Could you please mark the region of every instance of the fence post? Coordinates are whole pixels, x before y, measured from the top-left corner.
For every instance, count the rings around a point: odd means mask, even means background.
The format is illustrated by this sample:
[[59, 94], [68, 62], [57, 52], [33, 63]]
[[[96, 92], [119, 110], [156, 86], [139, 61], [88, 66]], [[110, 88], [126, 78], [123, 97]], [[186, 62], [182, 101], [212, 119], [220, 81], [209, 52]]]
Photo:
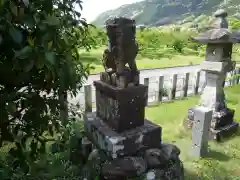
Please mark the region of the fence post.
[[233, 72], [232, 70], [231, 72], [227, 73], [227, 75], [230, 74], [230, 77], [228, 81], [229, 81], [229, 86], [232, 86], [233, 84], [233, 79], [232, 78], [234, 73]]
[[238, 79], [239, 70], [237, 67], [235, 70], [234, 68], [233, 79], [233, 85], [239, 84], [238, 83], [239, 80]]
[[236, 83], [237, 79], [236, 77], [237, 73], [237, 70], [235, 68], [232, 72], [232, 84], [233, 86], [238, 83]]
[[239, 84], [240, 78], [240, 68], [237, 68], [237, 72], [236, 83]]
[[164, 91], [164, 76], [160, 76], [159, 79], [159, 83], [158, 96], [158, 102], [161, 102], [162, 100], [163, 95]]
[[194, 84], [193, 83], [194, 91], [194, 95], [197, 95], [199, 90], [200, 76], [200, 72], [199, 70], [196, 74], [196, 80]]
[[185, 74], [185, 78], [183, 88], [183, 97], [187, 97], [188, 89], [189, 81], [190, 73], [189, 72]]
[[[144, 78], [144, 85], [148, 87], [148, 91], [149, 91], [149, 78]], [[148, 105], [148, 98], [146, 99], [146, 107]], [[149, 93], [149, 92], [148, 93]], [[148, 96], [147, 96], [148, 97]]]
[[92, 86], [90, 85], [85, 85], [84, 88], [85, 104], [85, 112], [92, 112]]
[[172, 83], [172, 87], [170, 91], [169, 100], [174, 100], [176, 96], [176, 92], [177, 82], [177, 74], [174, 74], [173, 76]]

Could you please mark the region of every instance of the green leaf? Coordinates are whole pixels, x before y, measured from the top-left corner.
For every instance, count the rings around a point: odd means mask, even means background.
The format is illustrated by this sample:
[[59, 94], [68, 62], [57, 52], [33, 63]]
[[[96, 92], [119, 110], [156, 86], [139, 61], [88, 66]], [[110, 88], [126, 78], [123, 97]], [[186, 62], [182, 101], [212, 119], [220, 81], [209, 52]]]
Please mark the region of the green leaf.
[[10, 113], [12, 113], [16, 112], [17, 108], [14, 102], [8, 102], [7, 109]]
[[21, 140], [21, 144], [24, 149], [26, 148], [26, 144], [28, 137], [29, 139], [28, 135], [24, 135], [26, 136], [23, 136]]
[[24, 71], [27, 72], [31, 71], [34, 66], [34, 64], [35, 64], [33, 59], [30, 59], [30, 60], [26, 66], [25, 65]]
[[31, 154], [34, 156], [37, 150], [38, 143], [37, 142], [34, 138], [31, 142], [30, 146], [31, 148]]
[[18, 16], [18, 11], [17, 7], [14, 3], [13, 4], [11, 0], [10, 2], [10, 8], [12, 12], [15, 16]]
[[22, 33], [17, 29], [13, 27], [12, 28], [11, 27], [9, 31], [12, 38], [16, 43], [21, 44], [23, 39]]
[[2, 35], [0, 35], [0, 46], [2, 44], [3, 40]]
[[67, 34], [63, 34], [63, 39], [66, 44], [66, 47], [69, 43], [68, 39], [66, 35]]
[[51, 136], [53, 136], [54, 135], [53, 126], [51, 125], [48, 126], [48, 131]]
[[43, 154], [46, 152], [46, 143], [45, 142], [41, 142], [41, 144], [39, 150], [40, 153]]
[[30, 169], [29, 165], [26, 161], [25, 159], [24, 161], [20, 161], [21, 163], [20, 164], [21, 168], [26, 175], [28, 173]]
[[16, 148], [12, 148], [8, 151], [9, 155], [10, 155], [14, 157], [17, 157], [18, 153], [17, 149]]
[[48, 49], [51, 49], [53, 44], [53, 41], [49, 41], [51, 42], [48, 42]]
[[49, 63], [53, 65], [54, 63], [55, 65], [56, 57], [56, 56], [54, 52], [46, 52], [45, 55], [46, 58]]
[[80, 22], [85, 28], [89, 26], [88, 25], [85, 19], [81, 19]]
[[45, 23], [46, 23], [51, 26], [57, 26], [61, 23], [60, 22], [59, 18], [58, 18], [54, 16], [48, 16], [45, 21]]
[[29, 46], [25, 46], [24, 48], [19, 51], [15, 51], [15, 58], [22, 59], [27, 59], [25, 58], [29, 57], [30, 53], [32, 53], [32, 48]]
[[44, 62], [39, 58], [37, 59], [36, 60], [35, 65], [37, 69], [40, 69], [44, 67]]

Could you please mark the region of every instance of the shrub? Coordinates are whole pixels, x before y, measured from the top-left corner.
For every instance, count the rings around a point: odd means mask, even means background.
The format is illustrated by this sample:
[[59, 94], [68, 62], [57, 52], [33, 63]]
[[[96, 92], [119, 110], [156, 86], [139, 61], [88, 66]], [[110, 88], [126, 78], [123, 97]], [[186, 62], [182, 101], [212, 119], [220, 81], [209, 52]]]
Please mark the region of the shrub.
[[74, 95], [81, 88], [84, 78], [88, 76], [90, 68], [89, 64], [83, 64], [78, 53], [79, 48], [90, 49], [94, 42], [89, 35], [88, 25], [79, 12], [75, 10], [75, 6], [79, 5], [81, 10], [81, 1], [77, 0], [65, 0], [65, 2], [52, 0], [42, 1], [30, 1], [26, 0], [12, 1], [1, 1], [0, 6], [1, 23], [0, 30], [0, 46], [1, 50], [0, 55], [0, 109], [0, 148], [6, 143], [11, 145], [7, 151], [12, 158], [12, 163], [9, 167], [17, 169], [22, 168], [24, 173], [31, 172], [36, 161], [40, 160], [40, 156], [46, 154], [46, 143], [50, 141], [55, 141], [55, 134], [58, 133], [64, 138], [62, 133], [68, 122], [64, 112], [67, 93]]

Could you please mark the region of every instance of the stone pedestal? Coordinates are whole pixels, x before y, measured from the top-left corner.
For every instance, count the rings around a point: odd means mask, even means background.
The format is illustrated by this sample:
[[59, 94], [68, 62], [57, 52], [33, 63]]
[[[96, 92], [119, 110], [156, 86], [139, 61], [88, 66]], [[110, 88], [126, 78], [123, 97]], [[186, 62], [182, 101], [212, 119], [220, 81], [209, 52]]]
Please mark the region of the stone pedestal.
[[143, 85], [129, 87], [127, 88], [118, 88], [101, 81], [95, 81], [94, 84], [96, 88], [96, 96], [97, 116], [99, 117], [106, 123], [114, 130], [118, 132], [122, 132], [126, 130], [141, 126], [144, 124], [145, 112], [145, 108], [148, 96], [148, 87]]
[[[180, 150], [175, 146], [171, 144], [163, 144], [161, 139], [162, 135], [162, 128], [155, 124], [145, 118], [145, 106], [147, 105], [148, 93], [148, 87], [144, 85], [139, 84], [139, 72], [137, 68], [135, 60], [138, 50], [138, 46], [135, 40], [135, 21], [120, 17], [108, 20], [106, 24], [107, 30], [107, 34], [109, 38], [109, 49], [105, 51], [103, 58], [103, 63], [106, 71], [100, 74], [100, 81], [95, 81], [94, 84], [96, 91], [96, 112], [89, 112], [84, 115], [84, 126], [86, 134], [93, 144], [95, 148], [89, 156], [90, 162], [94, 159], [93, 165], [99, 167], [101, 180], [125, 180], [142, 176], [149, 170], [161, 172], [161, 178], [167, 180], [182, 180], [184, 176], [183, 171], [183, 166], [179, 158]], [[81, 179], [93, 179], [88, 176]], [[100, 155], [104, 153], [104, 158]], [[128, 67], [124, 66], [128, 63]], [[103, 152], [98, 154], [98, 151]]]
[[[171, 144], [163, 144], [161, 139], [162, 135], [162, 128], [159, 126], [146, 119], [144, 112], [147, 100], [147, 91], [148, 87], [144, 85], [140, 85], [126, 88], [119, 88], [101, 81], [95, 81], [94, 84], [96, 88], [96, 100], [97, 108], [96, 112], [89, 112], [84, 115], [84, 126], [86, 135], [96, 148], [103, 152], [107, 158], [102, 161], [97, 167], [101, 167], [101, 180], [124, 180], [141, 176], [149, 175], [148, 170], [155, 172], [162, 172], [160, 176], [164, 179], [168, 179], [183, 180], [184, 172], [183, 166], [179, 158], [180, 150], [175, 146]], [[93, 155], [89, 155], [90, 159], [94, 156], [99, 157], [94, 150]]]
[[[101, 167], [101, 179], [104, 180], [128, 180], [126, 179], [142, 176], [149, 170], [158, 172], [162, 172], [161, 176], [165, 179], [183, 180], [183, 166], [179, 158], [180, 151], [176, 146], [169, 144], [163, 144], [161, 139], [162, 135], [162, 129], [160, 126], [153, 123], [145, 118], [145, 108], [147, 100], [147, 93], [148, 87], [144, 85], [140, 85], [126, 88], [120, 88], [101, 81], [95, 81], [94, 84], [96, 88], [96, 101], [97, 107], [96, 112], [89, 112], [84, 115], [84, 126], [86, 135], [96, 148], [104, 153], [107, 158], [98, 163], [98, 167]], [[91, 160], [93, 156], [100, 157], [94, 150], [93, 155], [89, 155]]]
[[124, 132], [119, 133], [110, 128], [102, 119], [96, 116], [96, 113], [89, 113], [85, 115], [84, 122], [85, 131], [88, 135], [91, 140], [101, 149], [105, 151], [108, 155], [114, 158], [126, 156], [131, 156], [142, 150], [150, 148], [156, 148], [160, 147], [161, 141], [161, 136], [162, 128], [148, 120], [144, 120], [144, 124], [135, 128], [128, 130], [122, 131]]

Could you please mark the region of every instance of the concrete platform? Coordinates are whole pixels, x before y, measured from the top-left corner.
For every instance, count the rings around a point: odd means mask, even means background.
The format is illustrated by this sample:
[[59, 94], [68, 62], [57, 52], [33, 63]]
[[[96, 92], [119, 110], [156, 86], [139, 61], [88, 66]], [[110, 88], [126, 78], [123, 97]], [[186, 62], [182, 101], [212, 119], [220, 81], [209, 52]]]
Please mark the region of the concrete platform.
[[113, 158], [124, 156], [133, 155], [139, 151], [139, 150], [153, 148], [157, 148], [161, 145], [161, 140], [162, 128], [148, 120], [144, 120], [144, 125], [119, 133], [110, 128], [103, 120], [96, 116], [96, 113], [86, 113], [84, 116], [84, 125], [85, 131], [88, 137], [96, 146], [102, 150], [104, 150], [107, 154]]

